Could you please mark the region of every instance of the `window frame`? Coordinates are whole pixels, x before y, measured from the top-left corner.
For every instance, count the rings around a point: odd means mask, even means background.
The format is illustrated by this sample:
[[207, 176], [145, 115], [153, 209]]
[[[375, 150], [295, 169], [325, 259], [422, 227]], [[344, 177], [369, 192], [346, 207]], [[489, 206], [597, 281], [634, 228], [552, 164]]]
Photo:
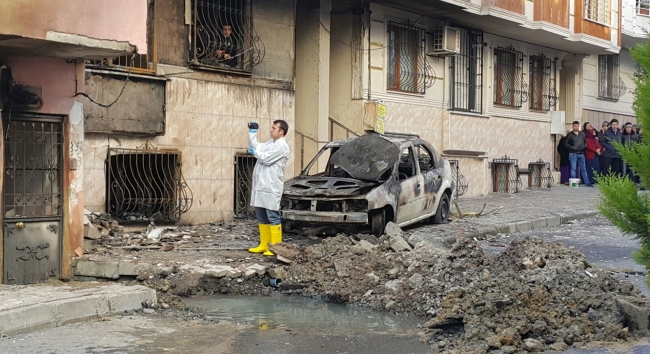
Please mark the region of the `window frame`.
[[557, 58], [552, 60], [542, 53], [540, 54], [529, 55], [529, 70], [528, 74], [529, 78], [529, 96], [528, 100], [529, 102], [528, 109], [534, 111], [550, 111], [557, 105], [558, 96], [556, 88], [557, 82]]
[[457, 27], [461, 33], [461, 52], [451, 57], [449, 65], [450, 71], [450, 84], [449, 107], [450, 111], [483, 114], [483, 77], [484, 61], [483, 50], [485, 46], [483, 32], [479, 30], [461, 27]]
[[611, 5], [610, 0], [585, 0], [584, 5], [584, 12], [583, 19], [594, 22], [602, 25], [609, 26], [611, 19]]
[[621, 93], [622, 89], [620, 73], [620, 54], [602, 54], [598, 56], [598, 98], [609, 100], [618, 101], [623, 94]]
[[[416, 94], [425, 94], [428, 87], [428, 83], [432, 78], [427, 71], [426, 52], [425, 44], [426, 38], [426, 33], [424, 29], [412, 25], [388, 20], [386, 35], [387, 41], [387, 68], [386, 85], [388, 91]], [[413, 72], [403, 74], [402, 67], [402, 54], [405, 48], [408, 50], [410, 57], [404, 60], [415, 63]], [[409, 43], [405, 45], [401, 43], [404, 38], [409, 38]], [[404, 87], [410, 87], [410, 89]]]
[[[255, 65], [251, 59], [251, 50], [254, 46], [253, 35], [254, 37], [252, 6], [252, 0], [235, 0], [242, 8], [229, 11], [233, 13], [241, 12], [241, 16], [233, 21], [224, 21], [221, 24], [221, 13], [218, 20], [211, 19], [210, 23], [205, 26], [198, 25], [199, 9], [199, 3], [213, 2], [218, 2], [220, 5], [213, 5], [215, 8], [221, 6], [220, 0], [190, 0], [191, 7], [190, 11], [191, 15], [191, 20], [189, 28], [189, 46], [188, 50], [189, 58], [189, 66], [195, 68], [246, 74], [252, 74], [252, 70]], [[221, 27], [229, 22], [232, 29], [232, 36], [238, 43], [237, 66], [232, 66], [226, 63], [224, 59], [212, 58], [213, 52], [216, 52], [216, 40], [212, 41], [210, 37], [221, 36], [217, 31], [221, 31]], [[203, 46], [199, 47], [200, 37], [200, 28], [208, 28], [203, 31], [215, 32], [206, 34], [209, 43], [207, 47]], [[209, 54], [197, 54], [198, 47]], [[218, 63], [214, 64], [206, 63], [207, 59]], [[210, 13], [201, 12], [202, 16], [210, 16]], [[218, 61], [224, 61], [223, 65]], [[237, 32], [234, 27], [238, 28]]]
[[635, 13], [639, 15], [646, 16], [650, 16], [650, 0], [636, 0]]
[[[524, 53], [512, 47], [495, 47], [493, 53], [493, 67], [494, 71], [493, 96], [493, 104], [502, 107], [517, 108], [521, 108], [525, 99], [525, 92], [523, 77], [523, 61]], [[504, 89], [513, 93], [504, 95]], [[509, 78], [508, 84], [504, 78]]]

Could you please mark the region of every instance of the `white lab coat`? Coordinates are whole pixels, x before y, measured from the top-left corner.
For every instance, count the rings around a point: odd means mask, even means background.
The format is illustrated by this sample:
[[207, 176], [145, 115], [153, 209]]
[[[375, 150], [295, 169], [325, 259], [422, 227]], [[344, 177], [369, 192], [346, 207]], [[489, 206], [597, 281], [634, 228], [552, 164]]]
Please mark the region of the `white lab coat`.
[[249, 147], [255, 148], [255, 155], [257, 162], [253, 172], [251, 198], [251, 206], [263, 208], [276, 211], [280, 210], [280, 203], [284, 185], [284, 171], [286, 167], [290, 151], [289, 147], [284, 138], [281, 138], [275, 141], [270, 140], [262, 144], [257, 142], [256, 133], [249, 133]]

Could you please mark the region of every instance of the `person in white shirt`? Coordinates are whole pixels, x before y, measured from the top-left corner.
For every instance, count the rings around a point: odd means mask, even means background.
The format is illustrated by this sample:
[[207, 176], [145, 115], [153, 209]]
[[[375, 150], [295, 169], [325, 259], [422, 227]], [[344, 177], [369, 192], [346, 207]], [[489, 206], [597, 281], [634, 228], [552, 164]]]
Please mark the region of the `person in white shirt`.
[[266, 256], [275, 255], [268, 249], [269, 244], [274, 245], [282, 242], [282, 233], [280, 211], [280, 205], [284, 184], [284, 173], [290, 153], [289, 147], [285, 140], [289, 127], [285, 120], [275, 120], [272, 125], [270, 133], [271, 139], [265, 143], [259, 143], [256, 138], [258, 124], [254, 122], [249, 123], [249, 147], [248, 152], [256, 157], [257, 161], [253, 173], [251, 195], [251, 206], [255, 208], [256, 214], [259, 224], [260, 242], [257, 247], [248, 249], [252, 253], [261, 253]]

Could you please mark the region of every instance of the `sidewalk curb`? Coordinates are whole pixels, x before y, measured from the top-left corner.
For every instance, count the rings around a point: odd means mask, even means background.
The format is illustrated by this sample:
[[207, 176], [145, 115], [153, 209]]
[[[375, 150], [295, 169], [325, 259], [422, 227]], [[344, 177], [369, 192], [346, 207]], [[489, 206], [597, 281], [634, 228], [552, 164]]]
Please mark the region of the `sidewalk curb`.
[[122, 292], [113, 286], [109, 291], [97, 293], [88, 292], [77, 297], [71, 297], [28, 304], [21, 307], [11, 308], [0, 312], [0, 335], [7, 336], [48, 328], [53, 328], [73, 323], [86, 321], [108, 315], [113, 315], [129, 311], [142, 309], [142, 304], [146, 302], [151, 303], [156, 303], [157, 299], [155, 290], [139, 285], [137, 286], [124, 286]]
[[584, 212], [567, 215], [560, 215], [541, 218], [530, 220], [520, 221], [485, 227], [480, 228], [468, 236], [473, 237], [482, 237], [488, 235], [495, 236], [499, 234], [505, 234], [505, 235], [517, 232], [523, 232], [548, 228], [566, 224], [572, 221], [584, 219], [595, 216], [601, 213], [593, 210]]

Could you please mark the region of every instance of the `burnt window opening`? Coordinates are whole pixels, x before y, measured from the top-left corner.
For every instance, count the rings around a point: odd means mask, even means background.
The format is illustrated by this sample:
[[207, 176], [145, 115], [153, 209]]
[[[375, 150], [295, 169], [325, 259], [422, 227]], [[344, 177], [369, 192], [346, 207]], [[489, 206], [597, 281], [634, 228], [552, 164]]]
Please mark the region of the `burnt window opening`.
[[250, 206], [251, 198], [253, 173], [257, 160], [254, 156], [248, 154], [244, 155], [235, 155], [235, 176], [234, 181], [235, 185], [234, 214], [237, 217], [243, 217], [254, 216], [255, 212], [254, 208]]
[[515, 50], [513, 47], [503, 48], [505, 47], [496, 47], [494, 51], [494, 104], [509, 107], [522, 107], [522, 102], [527, 101], [526, 92], [526, 85], [523, 79], [523, 52]]
[[558, 96], [556, 88], [556, 60], [547, 57], [543, 54], [538, 55], [531, 55], [529, 62], [529, 108], [533, 110], [549, 111], [556, 106]]
[[399, 180], [404, 180], [412, 177], [416, 175], [416, 166], [413, 149], [412, 148], [408, 148], [403, 150], [399, 163], [398, 168], [398, 176]]
[[263, 60], [265, 51], [263, 43], [255, 31], [252, 22], [251, 0], [192, 0], [192, 15], [190, 53], [190, 61], [192, 65], [209, 67], [233, 71], [252, 72], [252, 68]]
[[477, 113], [482, 113], [483, 50], [483, 32], [476, 30], [460, 28], [461, 40], [461, 49], [459, 54], [451, 57], [450, 64], [450, 82], [451, 86], [450, 93], [450, 109], [454, 111]]
[[160, 222], [179, 222], [181, 214], [188, 211], [191, 207], [193, 199], [192, 192], [182, 176], [180, 152], [176, 151], [160, 151], [148, 146], [135, 149], [109, 148], [107, 160], [107, 196], [106, 200], [108, 213], [120, 223], [140, 223], [153, 221]]
[[411, 25], [390, 21], [388, 25], [388, 89], [405, 92], [423, 94], [434, 84], [434, 76], [431, 68], [427, 61], [425, 50], [425, 30]]
[[607, 99], [617, 100], [627, 92], [627, 88], [620, 75], [620, 55], [616, 54], [612, 54], [610, 55], [598, 55], [598, 62], [599, 77], [598, 84], [598, 97]]

